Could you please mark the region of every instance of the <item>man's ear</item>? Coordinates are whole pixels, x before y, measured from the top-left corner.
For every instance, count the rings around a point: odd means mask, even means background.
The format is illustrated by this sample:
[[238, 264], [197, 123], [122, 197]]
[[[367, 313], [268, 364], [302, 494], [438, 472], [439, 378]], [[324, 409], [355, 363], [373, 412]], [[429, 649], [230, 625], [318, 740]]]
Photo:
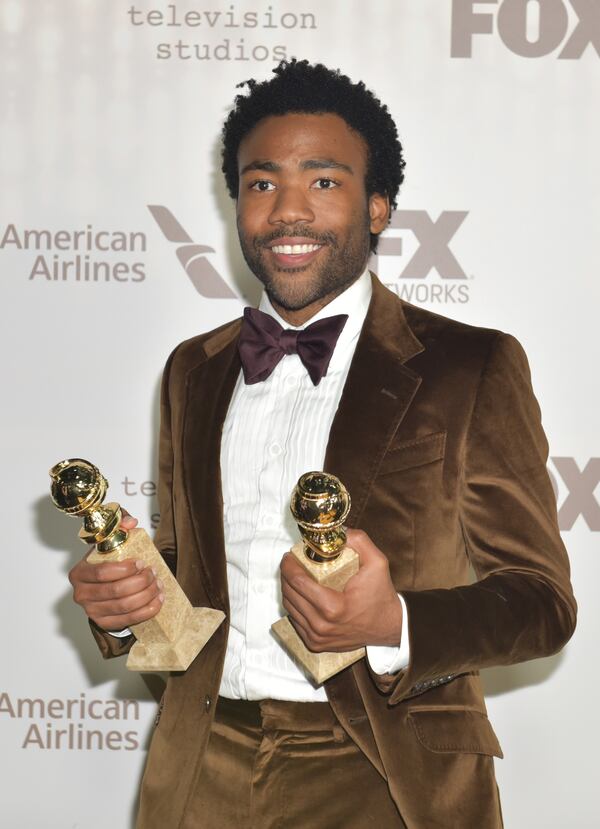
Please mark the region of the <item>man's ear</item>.
[[377, 193], [373, 193], [369, 198], [370, 232], [373, 234], [379, 234], [387, 227], [389, 218], [390, 208], [388, 196]]

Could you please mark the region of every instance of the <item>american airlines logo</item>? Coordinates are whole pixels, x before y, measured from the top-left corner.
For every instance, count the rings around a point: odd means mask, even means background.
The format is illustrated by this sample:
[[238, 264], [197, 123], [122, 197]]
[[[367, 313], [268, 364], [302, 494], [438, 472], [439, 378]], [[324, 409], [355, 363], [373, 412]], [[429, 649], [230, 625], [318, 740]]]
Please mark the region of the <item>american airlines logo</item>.
[[214, 253], [214, 248], [206, 245], [195, 243], [192, 238], [184, 229], [168, 208], [161, 205], [148, 205], [149, 210], [165, 237], [168, 241], [176, 245], [175, 253], [195, 289], [204, 297], [212, 299], [224, 298], [229, 299], [237, 296], [214, 267], [205, 254]]
[[[389, 227], [381, 235], [376, 256], [372, 258], [373, 269], [381, 275], [386, 285], [407, 302], [466, 303], [469, 297], [468, 275], [450, 245], [468, 215], [468, 211], [456, 210], [444, 210], [436, 217], [424, 210], [397, 210], [392, 215]], [[393, 273], [394, 282], [387, 281], [385, 274], [389, 274], [392, 262], [394, 270], [397, 263], [400, 271]], [[435, 274], [442, 281], [424, 282], [430, 274]], [[407, 257], [405, 247], [413, 248], [416, 241], [416, 249]]]
[[451, 58], [472, 58], [474, 36], [493, 35], [496, 30], [501, 41], [514, 54], [528, 58], [538, 58], [555, 53], [558, 59], [576, 60], [592, 49], [600, 57], [600, 1], [590, 0], [453, 0], [451, 28]]

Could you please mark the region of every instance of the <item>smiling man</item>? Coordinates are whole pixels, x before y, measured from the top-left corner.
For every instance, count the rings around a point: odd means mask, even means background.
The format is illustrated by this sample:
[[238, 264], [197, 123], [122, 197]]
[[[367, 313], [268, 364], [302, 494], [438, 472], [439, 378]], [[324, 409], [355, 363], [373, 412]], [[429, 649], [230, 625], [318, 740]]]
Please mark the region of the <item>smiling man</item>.
[[240, 242], [247, 264], [264, 285], [273, 307], [292, 325], [301, 325], [353, 283], [366, 267], [371, 233], [378, 234], [386, 227], [389, 216], [389, 199], [384, 193], [366, 194], [367, 149], [364, 140], [337, 114], [290, 113], [285, 115], [266, 117], [241, 141], [238, 156], [240, 175], [237, 202], [237, 220]]
[[[492, 758], [502, 753], [486, 714], [478, 670], [556, 653], [572, 635], [576, 615], [567, 559], [557, 527], [555, 501], [545, 467], [547, 448], [523, 350], [513, 338], [497, 331], [466, 326], [403, 303], [367, 271], [367, 261], [389, 219], [403, 176], [402, 151], [390, 113], [364, 86], [322, 66], [294, 61], [278, 65], [273, 78], [238, 96], [223, 130], [223, 172], [236, 207], [239, 236], [246, 262], [265, 288], [259, 309], [246, 309], [243, 318], [181, 344], [169, 358], [163, 377], [159, 489], [161, 520], [156, 542], [193, 604], [221, 608], [228, 618], [187, 671], [169, 678], [142, 785], [138, 827], [329, 829], [375, 827], [497, 829], [502, 823]], [[353, 498], [347, 541], [359, 552], [360, 569], [340, 594], [313, 583], [286, 551], [299, 537], [288, 508], [291, 490], [301, 473], [322, 468], [342, 478]], [[126, 627], [154, 616], [164, 599], [154, 575], [130, 562], [92, 566], [82, 561], [70, 572], [76, 599], [86, 611], [105, 657], [126, 653], [132, 642]], [[366, 646], [367, 657], [315, 688], [269, 633], [284, 607], [311, 651], [343, 651]]]

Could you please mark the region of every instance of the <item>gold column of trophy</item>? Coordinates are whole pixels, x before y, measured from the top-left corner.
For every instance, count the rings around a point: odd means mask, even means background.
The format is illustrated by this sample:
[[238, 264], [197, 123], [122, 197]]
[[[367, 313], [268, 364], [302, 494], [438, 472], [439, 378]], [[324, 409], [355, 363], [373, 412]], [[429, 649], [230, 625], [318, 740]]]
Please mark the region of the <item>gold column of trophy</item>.
[[[349, 493], [338, 478], [325, 472], [308, 472], [301, 476], [293, 492], [290, 507], [304, 540], [293, 546], [291, 552], [314, 580], [320, 584], [341, 592], [349, 579], [359, 571], [359, 555], [347, 545], [343, 523], [350, 511], [351, 502]], [[365, 656], [365, 648], [343, 653], [328, 652], [315, 653], [308, 650], [294, 629], [288, 617], [284, 617], [272, 625], [271, 629], [294, 658], [314, 679], [319, 684]]]
[[209, 608], [196, 608], [192, 606], [145, 530], [137, 528], [127, 531], [120, 527], [122, 512], [118, 503], [103, 503], [109, 483], [94, 465], [82, 459], [69, 459], [56, 464], [49, 472], [52, 479], [51, 495], [56, 507], [67, 514], [83, 516], [84, 525], [79, 534], [82, 542], [97, 545], [86, 560], [93, 564], [130, 559], [139, 560], [152, 567], [163, 584], [164, 604], [157, 615], [149, 620], [130, 627], [137, 640], [128, 654], [127, 669], [141, 671], [185, 671], [224, 619], [224, 612]]

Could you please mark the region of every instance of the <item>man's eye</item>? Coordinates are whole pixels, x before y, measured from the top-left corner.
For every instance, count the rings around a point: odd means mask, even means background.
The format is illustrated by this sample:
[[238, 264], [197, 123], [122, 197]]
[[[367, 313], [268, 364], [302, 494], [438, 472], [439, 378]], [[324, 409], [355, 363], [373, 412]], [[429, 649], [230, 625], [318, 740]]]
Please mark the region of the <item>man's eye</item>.
[[259, 180], [254, 182], [250, 185], [250, 189], [256, 190], [260, 192], [266, 192], [270, 190], [274, 189], [274, 184], [267, 180]]
[[337, 187], [337, 182], [329, 178], [318, 178], [314, 185], [318, 189], [331, 189]]

